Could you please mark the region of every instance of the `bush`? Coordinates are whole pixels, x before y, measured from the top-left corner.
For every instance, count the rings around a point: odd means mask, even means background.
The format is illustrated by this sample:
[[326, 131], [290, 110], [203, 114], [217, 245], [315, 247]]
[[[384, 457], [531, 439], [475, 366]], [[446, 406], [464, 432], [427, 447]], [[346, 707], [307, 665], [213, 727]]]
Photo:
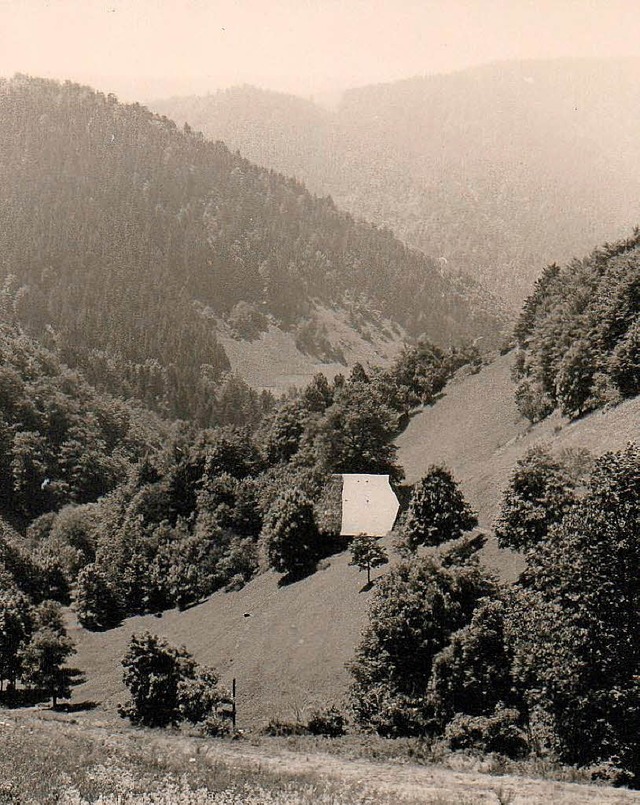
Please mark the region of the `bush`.
[[595, 409], [616, 406], [622, 401], [623, 397], [621, 391], [616, 385], [612, 377], [604, 372], [596, 371], [593, 376], [590, 399], [591, 408]]
[[202, 732], [209, 737], [223, 737], [231, 733], [231, 723], [229, 719], [215, 712], [211, 712], [201, 723]]
[[315, 317], [301, 321], [296, 327], [294, 338], [296, 348], [304, 354], [313, 356], [324, 362], [334, 362], [347, 364], [341, 348], [331, 343], [326, 325]]
[[334, 706], [319, 710], [313, 712], [307, 724], [308, 730], [312, 735], [321, 735], [329, 737], [338, 737], [346, 734], [346, 719], [342, 712]]
[[232, 537], [216, 566], [216, 586], [225, 586], [225, 589], [232, 590], [240, 589], [252, 577], [258, 566], [258, 547], [255, 540], [248, 538]]
[[485, 753], [494, 752], [514, 758], [524, 757], [528, 752], [528, 746], [525, 734], [519, 725], [520, 713], [516, 710], [501, 708], [497, 708], [491, 716], [471, 716], [464, 714], [457, 714], [446, 727], [445, 738], [451, 750], [475, 750]]
[[120, 716], [129, 718], [132, 723], [159, 727], [177, 724], [183, 720], [202, 725], [207, 734], [221, 734], [221, 726], [213, 726], [223, 719], [223, 706], [229, 703], [228, 693], [219, 686], [219, 677], [213, 669], [198, 665], [184, 647], [178, 648], [170, 645], [165, 639], [148, 633], [133, 635], [122, 663], [124, 670], [124, 680], [131, 693], [130, 702], [118, 708]]
[[602, 782], [616, 787], [623, 786], [628, 786], [633, 784], [635, 776], [632, 772], [620, 765], [620, 758], [616, 756], [613, 757], [589, 767], [591, 778], [594, 782]]
[[262, 734], [274, 737], [282, 737], [298, 735], [304, 735], [309, 734], [308, 726], [299, 721], [293, 722], [289, 722], [278, 719], [271, 719], [261, 730]]
[[219, 687], [219, 677], [213, 669], [205, 667], [198, 667], [193, 678], [187, 678], [178, 683], [178, 701], [179, 711], [182, 718], [194, 724], [200, 723], [205, 724], [210, 719], [221, 718], [220, 709], [226, 704], [230, 703], [228, 694]]
[[246, 579], [242, 574], [238, 573], [231, 577], [224, 587], [224, 592], [234, 592], [238, 591], [244, 587], [246, 583]]
[[182, 717], [180, 710], [179, 689], [180, 683], [187, 679], [193, 679], [195, 674], [195, 663], [185, 648], [175, 648], [164, 639], [146, 632], [140, 635], [133, 635], [131, 639], [126, 653], [122, 660], [123, 670], [123, 679], [131, 694], [129, 702], [118, 708], [120, 716], [129, 718], [132, 723], [141, 725], [162, 727], [178, 723]]

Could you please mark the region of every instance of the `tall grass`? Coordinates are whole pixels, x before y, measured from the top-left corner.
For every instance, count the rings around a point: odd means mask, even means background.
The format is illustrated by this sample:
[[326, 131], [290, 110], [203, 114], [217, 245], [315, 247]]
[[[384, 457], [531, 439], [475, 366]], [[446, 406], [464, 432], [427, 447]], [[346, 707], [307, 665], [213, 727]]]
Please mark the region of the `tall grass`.
[[272, 743], [291, 751], [308, 754], [320, 752], [351, 760], [385, 761], [423, 765], [434, 765], [457, 771], [478, 772], [489, 775], [501, 776], [506, 775], [525, 776], [543, 780], [574, 783], [592, 783], [591, 773], [589, 769], [563, 765], [551, 760], [535, 757], [513, 760], [499, 754], [482, 754], [475, 752], [452, 752], [443, 741], [417, 738], [385, 738], [372, 734], [349, 734], [343, 737], [329, 738], [320, 736], [300, 735], [272, 738], [253, 737], [252, 742], [256, 745]]
[[234, 767], [231, 763], [206, 757], [206, 751], [200, 754], [198, 744], [178, 734], [160, 742], [152, 731], [124, 730], [110, 733], [103, 729], [70, 723], [25, 716], [3, 720], [0, 712], [0, 805], [132, 805], [371, 805], [416, 802], [412, 798], [398, 799], [397, 794], [384, 796], [367, 788], [366, 782], [356, 786], [324, 781], [316, 775], [278, 773], [257, 768]]

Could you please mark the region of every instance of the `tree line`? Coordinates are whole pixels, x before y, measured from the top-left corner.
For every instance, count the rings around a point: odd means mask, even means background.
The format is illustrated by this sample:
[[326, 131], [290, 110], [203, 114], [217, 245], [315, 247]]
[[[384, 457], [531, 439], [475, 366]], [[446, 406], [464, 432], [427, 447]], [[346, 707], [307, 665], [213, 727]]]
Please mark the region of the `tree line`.
[[[515, 759], [536, 757], [587, 769], [593, 779], [637, 787], [640, 764], [638, 671], [640, 664], [636, 630], [640, 599], [640, 449], [631, 443], [626, 449], [594, 457], [584, 450], [566, 450], [555, 456], [545, 447], [534, 447], [516, 464], [494, 530], [500, 547], [521, 551], [526, 565], [515, 584], [502, 584], [478, 560], [487, 535], [473, 531], [478, 522], [449, 469], [434, 465], [413, 487], [396, 532], [395, 548], [400, 556], [386, 573], [377, 578], [368, 620], [350, 667], [352, 680], [346, 712], [335, 707], [313, 714], [308, 724], [273, 721], [265, 728], [268, 734], [314, 733], [332, 736], [344, 734], [349, 720], [357, 730], [393, 737], [412, 736], [458, 751], [496, 753]], [[164, 724], [190, 720], [211, 735], [229, 732], [228, 693], [219, 688], [218, 676], [210, 673], [197, 720], [186, 714], [183, 691], [205, 689], [189, 656], [151, 635], [134, 635], [123, 663], [132, 697], [121, 713], [137, 723]], [[353, 562], [365, 568], [383, 557], [374, 539], [363, 537], [352, 540]], [[150, 664], [166, 679], [170, 712], [152, 705], [160, 694], [153, 691], [140, 669]]]
[[[427, 342], [405, 349], [389, 369], [366, 370], [360, 366], [330, 382], [320, 374], [304, 389], [291, 391], [256, 423], [203, 429], [194, 424], [168, 422], [98, 391], [15, 325], [5, 324], [1, 330], [4, 461], [2, 468], [3, 514], [14, 518], [0, 536], [0, 600], [1, 678], [12, 689], [17, 683], [54, 698], [67, 695], [70, 679], [61, 669], [71, 650], [58, 605], [72, 603], [82, 624], [93, 629], [111, 628], [127, 615], [192, 605], [221, 587], [238, 588], [261, 567], [272, 566], [288, 582], [314, 570], [318, 559], [335, 549], [339, 513], [333, 474], [352, 471], [389, 473], [406, 504], [399, 530], [400, 559], [377, 582], [369, 620], [352, 667], [351, 707], [356, 725], [388, 736], [411, 735], [448, 742], [448, 746], [523, 756], [534, 752], [593, 769], [593, 774], [633, 785], [639, 764], [636, 623], [639, 604], [640, 454], [635, 446], [596, 459], [578, 450], [555, 456], [540, 447], [529, 452], [516, 466], [494, 530], [500, 546], [523, 552], [527, 567], [513, 587], [502, 586], [477, 560], [484, 537], [470, 532], [478, 523], [450, 472], [438, 466], [404, 493], [392, 439], [413, 407], [433, 401], [457, 367], [480, 359], [473, 349], [444, 351]], [[225, 699], [214, 672], [199, 669], [178, 652], [179, 683], [212, 704], [199, 721], [215, 732]], [[61, 456], [83, 455], [88, 450], [101, 483], [87, 487], [82, 463], [61, 462]], [[353, 562], [366, 569], [385, 559], [380, 555], [354, 543]], [[187, 689], [175, 698], [176, 714], [192, 712]], [[48, 453], [20, 452], [24, 443], [53, 444]], [[131, 667], [146, 667], [133, 651]], [[41, 457], [25, 470], [24, 456]], [[76, 454], [66, 443], [77, 439]]]
[[[0, 505], [6, 528], [0, 536], [0, 563], [17, 587], [35, 603], [49, 599], [73, 605], [83, 626], [94, 629], [110, 628], [129, 615], [192, 605], [219, 589], [240, 587], [261, 567], [272, 567], [290, 580], [312, 571], [319, 559], [336, 549], [340, 507], [332, 474], [357, 471], [389, 473], [398, 484], [402, 478], [392, 441], [413, 406], [432, 401], [459, 366], [481, 360], [473, 347], [442, 350], [427, 341], [405, 349], [391, 367], [366, 371], [356, 364], [349, 377], [339, 375], [331, 382], [319, 373], [305, 389], [293, 390], [281, 400], [244, 408], [236, 401], [256, 401], [238, 381], [238, 394], [229, 407], [237, 422], [213, 428], [160, 418], [143, 407], [96, 390], [79, 371], [67, 368], [59, 353], [37, 343], [16, 323], [4, 323], [0, 329], [0, 384], [2, 455], [0, 462]], [[3, 297], [10, 307], [12, 296]]]
[[516, 398], [520, 412], [535, 423], [556, 409], [573, 418], [640, 393], [640, 230], [636, 229], [630, 238], [602, 246], [582, 260], [574, 260], [563, 268], [554, 264], [545, 269], [525, 303], [515, 329], [517, 348], [514, 375], [517, 383]]

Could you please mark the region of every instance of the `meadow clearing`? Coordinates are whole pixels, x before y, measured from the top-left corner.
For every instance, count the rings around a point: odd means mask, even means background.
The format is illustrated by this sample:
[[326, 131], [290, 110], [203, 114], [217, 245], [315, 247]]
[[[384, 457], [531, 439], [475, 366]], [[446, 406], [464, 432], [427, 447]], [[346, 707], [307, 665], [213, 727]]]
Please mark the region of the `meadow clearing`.
[[[424, 803], [430, 805], [526, 805], [607, 803], [621, 805], [640, 802], [640, 793], [570, 781], [579, 775], [568, 769], [557, 779], [537, 779], [500, 772], [503, 768], [497, 761], [452, 755], [435, 764], [417, 752], [415, 742], [388, 742], [356, 736], [336, 740], [307, 737], [284, 739], [248, 736], [240, 740], [204, 739], [178, 732], [135, 729], [93, 716], [52, 713], [46, 710], [25, 709], [20, 711], [0, 711], [0, 803], [8, 805], [89, 805], [298, 805], [380, 805]], [[529, 767], [529, 774], [552, 775], [550, 769]]]

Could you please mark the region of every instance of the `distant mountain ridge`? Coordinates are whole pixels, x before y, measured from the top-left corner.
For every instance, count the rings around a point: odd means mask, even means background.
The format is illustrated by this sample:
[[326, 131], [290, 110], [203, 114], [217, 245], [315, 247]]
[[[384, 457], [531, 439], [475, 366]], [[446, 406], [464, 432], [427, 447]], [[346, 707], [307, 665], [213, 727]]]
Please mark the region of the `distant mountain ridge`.
[[354, 319], [386, 317], [416, 335], [423, 333], [443, 344], [465, 338], [495, 338], [502, 322], [490, 299], [471, 283], [446, 278], [437, 264], [374, 225], [357, 223], [328, 198], [314, 198], [299, 182], [257, 166], [229, 151], [225, 145], [208, 141], [137, 104], [122, 105], [115, 98], [75, 84], [18, 76], [0, 84], [0, 279], [14, 277], [16, 316], [36, 336], [55, 340], [66, 362], [90, 368], [92, 380], [108, 387], [125, 380], [128, 391], [170, 415], [207, 421], [207, 406], [219, 378], [230, 366], [216, 335], [215, 317], [231, 318], [240, 330], [266, 329], [268, 320], [287, 328], [306, 326], [301, 339], [323, 341], [313, 317], [316, 301], [350, 310]]
[[640, 219], [640, 60], [629, 59], [620, 61], [564, 60], [493, 64], [456, 73], [413, 78], [393, 83], [347, 90], [334, 113], [302, 99], [244, 86], [201, 98], [176, 98], [152, 103], [153, 108], [192, 125], [214, 139], [220, 139], [255, 162], [297, 176], [315, 192], [332, 194], [338, 205], [363, 218], [387, 226], [408, 243], [439, 259], [451, 270], [465, 270], [514, 307], [519, 305], [546, 263], [564, 261], [601, 243], [623, 237]]

